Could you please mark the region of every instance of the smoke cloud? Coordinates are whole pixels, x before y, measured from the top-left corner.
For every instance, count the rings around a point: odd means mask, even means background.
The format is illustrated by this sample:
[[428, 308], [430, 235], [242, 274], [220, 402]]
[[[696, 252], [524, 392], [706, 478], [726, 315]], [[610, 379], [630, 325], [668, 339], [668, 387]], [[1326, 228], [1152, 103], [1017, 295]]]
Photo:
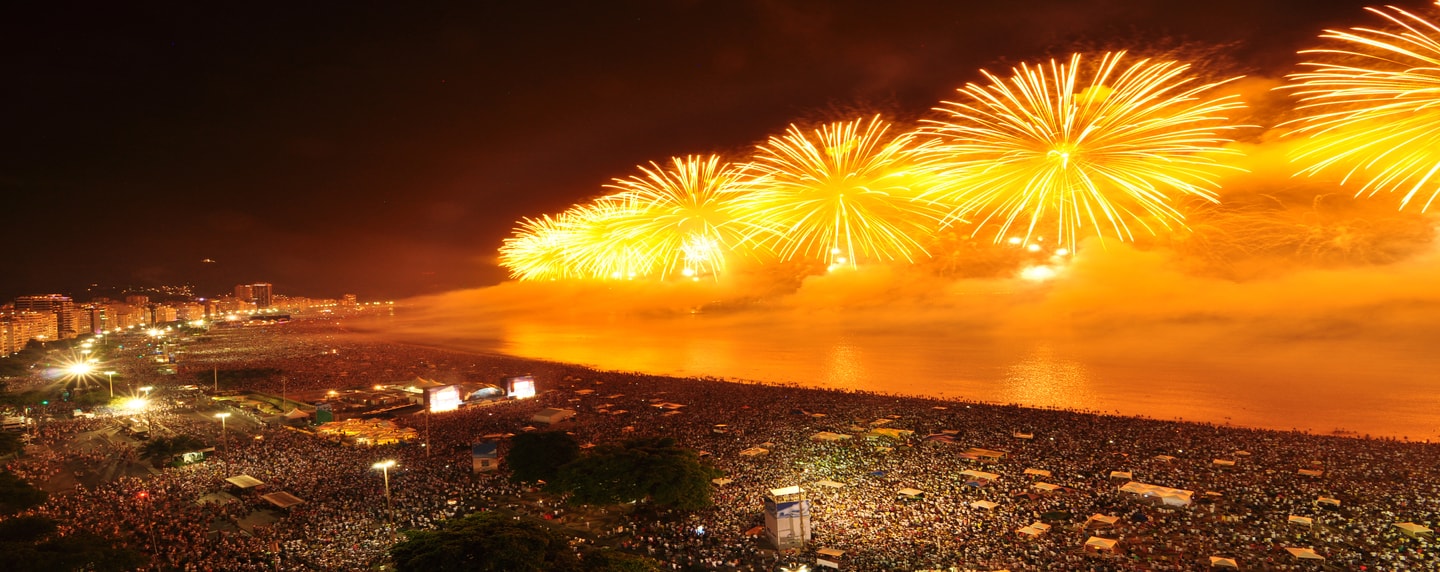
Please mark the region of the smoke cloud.
[[[1037, 252], [956, 227], [941, 231], [926, 245], [933, 257], [912, 264], [870, 265], [827, 272], [824, 266], [736, 261], [719, 280], [656, 282], [515, 282], [412, 299], [386, 328], [387, 335], [408, 341], [593, 365], [605, 369], [734, 378], [1167, 416], [1281, 428], [1342, 429], [1389, 435], [1440, 435], [1433, 412], [1440, 409], [1434, 389], [1440, 339], [1440, 252], [1434, 216], [1399, 210], [1392, 196], [1357, 197], [1337, 179], [1295, 177], [1287, 157], [1292, 144], [1273, 129], [1258, 128], [1233, 146], [1245, 154], [1238, 171], [1222, 181], [1220, 203], [1184, 203], [1189, 229], [1163, 229], [1130, 243], [1090, 238], [1071, 255], [1055, 255], [1055, 246], [1037, 242]], [[1229, 87], [1247, 98], [1256, 125], [1281, 124], [1289, 107], [1277, 102], [1273, 79], [1240, 80]], [[1386, 410], [1383, 420], [1365, 412]]]

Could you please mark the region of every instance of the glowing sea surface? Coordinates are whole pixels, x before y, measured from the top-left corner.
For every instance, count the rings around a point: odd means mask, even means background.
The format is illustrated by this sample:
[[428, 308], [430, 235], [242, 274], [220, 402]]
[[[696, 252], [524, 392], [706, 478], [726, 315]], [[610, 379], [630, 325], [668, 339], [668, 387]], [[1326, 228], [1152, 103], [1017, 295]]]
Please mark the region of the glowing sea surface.
[[1349, 338], [1269, 339], [1205, 327], [1174, 326], [1168, 329], [1121, 332], [1049, 332], [1036, 336], [967, 333], [965, 329], [941, 324], [901, 331], [868, 325], [865, 321], [826, 320], [804, 326], [745, 323], [703, 315], [625, 320], [577, 325], [550, 320], [486, 319], [443, 334], [402, 334], [403, 339], [458, 349], [581, 364], [601, 369], [681, 376], [701, 376], [1062, 408], [1287, 430], [1401, 437], [1417, 440], [1440, 438], [1440, 340], [1410, 338], [1377, 340]]

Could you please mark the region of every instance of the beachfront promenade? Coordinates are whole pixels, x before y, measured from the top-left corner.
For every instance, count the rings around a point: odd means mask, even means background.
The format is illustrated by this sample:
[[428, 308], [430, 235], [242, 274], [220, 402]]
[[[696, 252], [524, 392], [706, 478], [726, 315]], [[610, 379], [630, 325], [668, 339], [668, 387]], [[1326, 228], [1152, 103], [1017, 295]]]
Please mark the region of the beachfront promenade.
[[[1396, 524], [1440, 525], [1440, 445], [1331, 437], [1005, 406], [632, 374], [395, 344], [347, 332], [334, 322], [301, 321], [278, 327], [217, 330], [185, 348], [180, 376], [156, 379], [154, 423], [218, 444], [220, 425], [198, 400], [177, 401], [177, 385], [197, 383], [194, 373], [241, 368], [274, 368], [286, 379], [255, 379], [247, 389], [275, 394], [402, 382], [420, 376], [447, 382], [494, 382], [506, 374], [534, 373], [542, 392], [536, 399], [436, 414], [430, 420], [430, 449], [409, 445], [366, 448], [336, 443], [301, 431], [232, 418], [226, 451], [204, 464], [140, 475], [120, 471], [104, 482], [60, 493], [34, 512], [57, 518], [66, 529], [93, 530], [153, 553], [162, 569], [184, 570], [339, 570], [377, 566], [400, 535], [385, 522], [387, 504], [376, 460], [396, 459], [389, 478], [398, 528], [423, 527], [472, 510], [492, 509], [540, 517], [587, 540], [653, 556], [677, 569], [770, 570], [783, 563], [813, 562], [816, 548], [844, 550], [848, 570], [976, 569], [981, 570], [1193, 570], [1210, 567], [1212, 556], [1232, 558], [1245, 570], [1440, 570], [1433, 539], [1410, 537]], [[524, 432], [538, 410], [548, 407], [574, 409], [576, 421], [563, 427], [587, 444], [641, 436], [669, 436], [707, 455], [729, 482], [715, 487], [715, 507], [684, 515], [569, 509], [508, 482], [503, 474], [472, 476], [469, 446], [487, 435]], [[767, 490], [791, 485], [804, 486], [813, 502], [814, 541], [802, 554], [776, 554], [755, 534]], [[6, 463], [16, 473], [41, 484], [59, 477], [77, 435], [91, 435], [109, 419], [48, 422], [38, 433], [36, 454]], [[226, 477], [245, 473], [306, 501], [251, 527], [266, 502], [241, 493], [214, 503]], [[87, 461], [135, 455], [122, 441], [85, 449]], [[1144, 497], [1120, 490], [1132, 480], [1188, 492]], [[1091, 536], [1117, 541], [1111, 551], [1084, 548]], [[424, 416], [405, 416], [396, 421], [425, 432]], [[1295, 556], [1306, 548], [1324, 560]]]

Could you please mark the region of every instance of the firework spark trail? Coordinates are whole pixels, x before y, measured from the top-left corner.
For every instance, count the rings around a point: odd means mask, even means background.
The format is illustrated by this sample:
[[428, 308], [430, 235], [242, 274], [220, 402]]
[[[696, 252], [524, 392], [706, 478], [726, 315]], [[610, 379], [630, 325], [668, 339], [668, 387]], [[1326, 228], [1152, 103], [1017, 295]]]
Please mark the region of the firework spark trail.
[[1341, 43], [1339, 47], [1301, 51], [1319, 60], [1300, 64], [1307, 70], [1290, 75], [1286, 88], [1301, 98], [1299, 109], [1308, 114], [1292, 123], [1291, 135], [1305, 137], [1293, 159], [1306, 166], [1298, 173], [1310, 176], [1333, 168], [1345, 171], [1343, 185], [1356, 178], [1364, 181], [1356, 196], [1402, 191], [1401, 208], [1424, 196], [1423, 213], [1440, 195], [1440, 113], [1440, 26], [1399, 8], [1366, 8], [1386, 20], [1392, 29], [1353, 28], [1348, 31], [1327, 30], [1321, 37]]
[[1211, 96], [1217, 87], [1232, 80], [1197, 85], [1184, 63], [1143, 60], [1122, 67], [1125, 52], [1103, 54], [1097, 64], [1083, 65], [1081, 55], [1073, 55], [1067, 64], [1052, 60], [1048, 65], [1022, 65], [1006, 80], [985, 72], [989, 85], [969, 84], [958, 90], [963, 99], [935, 108], [949, 117], [926, 123], [920, 135], [938, 137], [939, 144], [926, 148], [927, 165], [943, 174], [944, 185], [925, 196], [952, 206], [951, 216], [976, 219], [975, 231], [998, 221], [995, 240], [1003, 240], [1018, 223], [1024, 224], [1027, 243], [1044, 222], [1053, 219], [1058, 240], [1071, 248], [1087, 224], [1102, 238], [1108, 232], [1123, 240], [1133, 240], [1132, 223], [1154, 232], [1151, 220], [1166, 228], [1184, 227], [1183, 217], [1171, 203], [1173, 194], [1195, 196], [1214, 201], [1218, 174], [1232, 168], [1221, 160], [1238, 152], [1225, 148], [1235, 127], [1225, 116], [1244, 106], [1236, 96]]
[[717, 275], [725, 269], [727, 254], [746, 241], [743, 227], [735, 220], [740, 178], [738, 169], [728, 164], [722, 164], [718, 156], [672, 158], [672, 167], [668, 170], [652, 162], [650, 167], [639, 166], [643, 175], [614, 181], [609, 187], [621, 192], [617, 196], [631, 203], [640, 215], [632, 219], [633, 224], [618, 230], [617, 240], [656, 258], [661, 278], [677, 273], [696, 278], [703, 274]]
[[511, 278], [526, 280], [553, 280], [577, 277], [568, 264], [566, 253], [575, 222], [569, 213], [553, 217], [545, 215], [538, 219], [524, 218], [516, 229], [513, 237], [505, 239], [499, 251], [500, 264], [509, 269]]
[[594, 278], [629, 279], [650, 274], [660, 262], [654, 254], [624, 239], [624, 229], [642, 216], [626, 197], [606, 196], [585, 205], [578, 205], [553, 218], [547, 215], [539, 219], [524, 219], [511, 238], [505, 240], [500, 250], [500, 263], [511, 270], [511, 277], [525, 280], [554, 280], [572, 278]]
[[632, 279], [652, 274], [661, 263], [657, 252], [631, 239], [628, 229], [644, 222], [645, 215], [633, 197], [617, 194], [597, 199], [589, 204], [570, 209], [575, 222], [567, 238], [565, 262], [582, 276], [591, 278]]
[[923, 146], [912, 133], [887, 138], [890, 125], [878, 118], [826, 124], [808, 134], [792, 124], [784, 136], [772, 137], [760, 147], [746, 170], [754, 177], [744, 198], [741, 218], [760, 242], [772, 246], [784, 261], [808, 256], [837, 265], [854, 265], [863, 259], [914, 261], [917, 255], [927, 255], [919, 240], [933, 232], [944, 213], [932, 203], [919, 198], [930, 183], [930, 175], [915, 162], [916, 152]]

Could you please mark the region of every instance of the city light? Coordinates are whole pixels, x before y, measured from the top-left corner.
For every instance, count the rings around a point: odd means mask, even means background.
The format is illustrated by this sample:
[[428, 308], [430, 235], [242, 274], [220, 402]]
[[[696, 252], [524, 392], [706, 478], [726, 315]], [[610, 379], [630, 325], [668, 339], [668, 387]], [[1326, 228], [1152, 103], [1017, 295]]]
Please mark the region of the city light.
[[222, 426], [221, 436], [222, 440], [222, 447], [228, 451], [228, 440], [226, 430], [226, 421], [232, 414], [228, 412], [215, 413], [216, 418], [220, 419]]
[[383, 460], [372, 465], [373, 469], [381, 470], [383, 475], [388, 519], [393, 522], [394, 518], [392, 501], [388, 477], [388, 470], [396, 465], [396, 461], [392, 460]]

